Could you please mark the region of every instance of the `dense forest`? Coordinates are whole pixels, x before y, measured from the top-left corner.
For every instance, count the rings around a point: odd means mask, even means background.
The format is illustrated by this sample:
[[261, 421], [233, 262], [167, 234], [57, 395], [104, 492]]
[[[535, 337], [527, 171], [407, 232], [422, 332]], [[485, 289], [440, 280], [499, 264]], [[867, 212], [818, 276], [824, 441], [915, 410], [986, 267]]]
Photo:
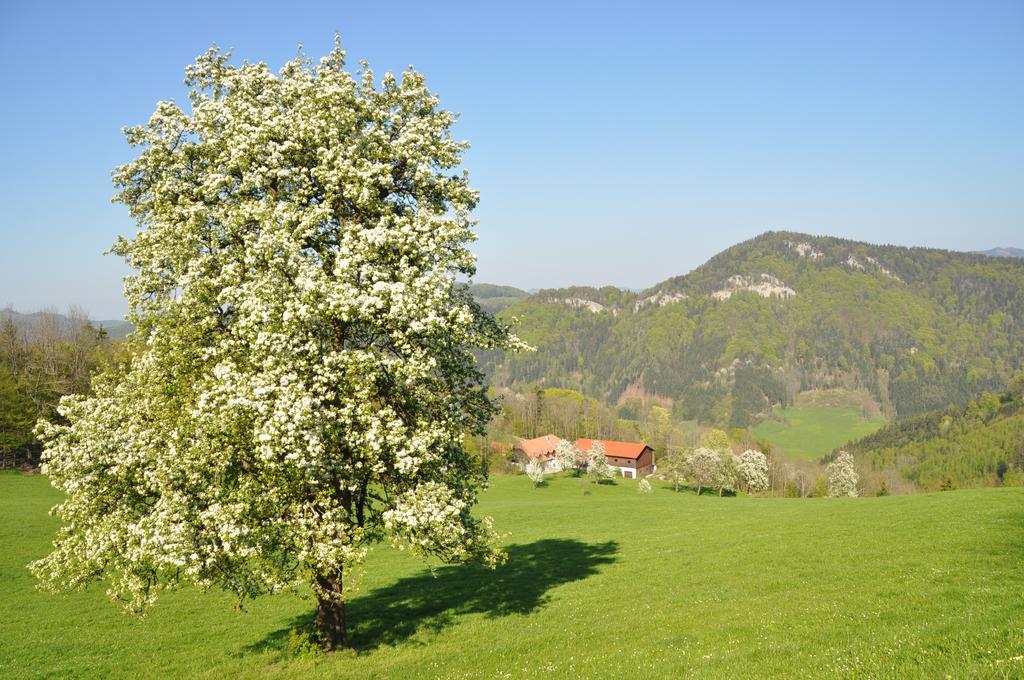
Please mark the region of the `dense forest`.
[[674, 417], [733, 427], [748, 427], [772, 405], [786, 406], [803, 390], [836, 388], [867, 389], [888, 416], [910, 416], [965, 403], [980, 392], [999, 390], [1024, 363], [1024, 260], [931, 249], [873, 245], [834, 238], [772, 231], [723, 251], [689, 274], [672, 278], [638, 294], [612, 287], [544, 290], [513, 302], [499, 313], [505, 320], [516, 320], [518, 333], [539, 351], [517, 355], [489, 354], [481, 360], [496, 386], [517, 387], [534, 384], [575, 389], [614, 406], [633, 396], [658, 399], [672, 408]]
[[874, 470], [896, 469], [905, 478], [920, 488], [932, 490], [981, 485], [1024, 484], [1024, 373], [1012, 379], [1007, 391], [1000, 393], [985, 393], [964, 405], [896, 421], [872, 434], [845, 447]]

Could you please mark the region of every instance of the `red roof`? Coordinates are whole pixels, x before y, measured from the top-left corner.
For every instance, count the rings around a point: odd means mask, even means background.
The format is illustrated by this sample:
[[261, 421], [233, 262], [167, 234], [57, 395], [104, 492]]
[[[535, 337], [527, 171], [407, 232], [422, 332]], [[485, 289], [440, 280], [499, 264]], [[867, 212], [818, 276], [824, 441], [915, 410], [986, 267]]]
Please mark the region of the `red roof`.
[[582, 451], [589, 451], [595, 441], [599, 441], [603, 444], [606, 455], [610, 456], [634, 459], [638, 459], [648, 447], [644, 442], [627, 442], [604, 440], [596, 440], [585, 438], [579, 438], [576, 443], [576, 447]]
[[544, 458], [546, 459], [554, 456], [556, 450], [560, 440], [557, 436], [551, 434], [527, 440], [523, 439], [516, 443], [515, 448], [522, 451], [525, 455], [532, 459]]

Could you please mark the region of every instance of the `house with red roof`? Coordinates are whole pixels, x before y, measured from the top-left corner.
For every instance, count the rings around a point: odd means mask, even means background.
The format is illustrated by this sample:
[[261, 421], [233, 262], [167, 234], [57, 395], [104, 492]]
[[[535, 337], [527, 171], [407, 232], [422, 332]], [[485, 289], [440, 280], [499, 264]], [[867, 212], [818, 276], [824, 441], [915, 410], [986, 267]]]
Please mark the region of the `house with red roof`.
[[595, 441], [600, 441], [604, 447], [608, 465], [615, 469], [624, 477], [630, 478], [647, 476], [655, 471], [654, 458], [654, 450], [643, 442], [627, 442], [607, 440], [597, 440], [586, 438], [579, 438], [575, 445], [578, 450], [584, 453], [589, 453]]
[[553, 434], [549, 434], [531, 439], [520, 439], [514, 444], [513, 449], [518, 464], [523, 467], [531, 461], [539, 463], [545, 473], [557, 472], [562, 470], [561, 463], [556, 459], [555, 454], [561, 439]]

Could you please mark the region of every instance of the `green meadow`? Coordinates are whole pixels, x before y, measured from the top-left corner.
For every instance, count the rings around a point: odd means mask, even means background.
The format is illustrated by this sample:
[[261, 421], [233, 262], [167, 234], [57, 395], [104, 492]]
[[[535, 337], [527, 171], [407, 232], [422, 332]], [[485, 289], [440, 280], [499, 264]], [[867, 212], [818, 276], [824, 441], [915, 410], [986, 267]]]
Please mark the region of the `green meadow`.
[[886, 424], [886, 419], [882, 417], [864, 418], [859, 409], [850, 407], [829, 407], [795, 406], [773, 411], [770, 418], [760, 423], [751, 430], [754, 435], [771, 443], [773, 448], [791, 457], [807, 460], [817, 460], [837, 447], [872, 433]]
[[509, 562], [494, 572], [473, 566], [429, 568], [405, 554], [383, 547], [372, 552], [349, 608], [355, 652], [296, 657], [289, 649], [289, 630], [309, 624], [311, 604], [289, 593], [247, 602], [240, 612], [229, 595], [187, 589], [165, 594], [143, 621], [128, 617], [106, 599], [101, 585], [67, 596], [38, 593], [24, 564], [46, 552], [57, 524], [46, 512], [59, 498], [42, 477], [0, 473], [0, 677], [329, 677], [333, 678], [658, 677], [1022, 677], [1024, 667], [1024, 489], [1005, 488], [861, 499], [800, 499], [700, 496], [673, 492], [659, 482], [651, 495], [639, 494], [632, 479], [601, 486], [562, 476], [537, 489], [523, 477], [496, 477], [480, 504], [505, 533]]

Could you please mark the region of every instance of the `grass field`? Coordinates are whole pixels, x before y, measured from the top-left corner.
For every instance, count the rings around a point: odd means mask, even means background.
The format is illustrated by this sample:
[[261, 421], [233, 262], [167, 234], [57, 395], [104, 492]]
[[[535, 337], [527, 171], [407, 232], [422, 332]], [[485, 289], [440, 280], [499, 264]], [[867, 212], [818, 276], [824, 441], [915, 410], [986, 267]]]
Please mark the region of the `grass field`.
[[165, 595], [143, 622], [128, 618], [106, 600], [101, 586], [65, 597], [36, 592], [24, 564], [46, 552], [56, 524], [45, 512], [58, 499], [44, 478], [0, 473], [0, 676], [16, 678], [94, 676], [413, 678], [424, 677], [836, 677], [1022, 677], [1024, 669], [1024, 489], [975, 490], [896, 497], [848, 499], [767, 499], [676, 494], [659, 485], [651, 495], [639, 495], [631, 479], [614, 486], [589, 486], [585, 496], [577, 479], [560, 478], [537, 490], [523, 477], [496, 478], [482, 505], [508, 536], [509, 563], [495, 572], [470, 567], [437, 569], [435, 577], [407, 555], [382, 548], [371, 554], [361, 588], [349, 607], [358, 652], [298, 659], [287, 656], [287, 631], [309, 619], [309, 604], [288, 594], [257, 600], [238, 613], [227, 595], [186, 590]]
[[797, 406], [773, 411], [771, 418], [760, 423], [751, 430], [754, 435], [767, 440], [777, 449], [788, 456], [806, 460], [816, 460], [849, 441], [861, 438], [881, 428], [887, 421], [882, 417], [864, 418], [857, 408], [840, 408]]

